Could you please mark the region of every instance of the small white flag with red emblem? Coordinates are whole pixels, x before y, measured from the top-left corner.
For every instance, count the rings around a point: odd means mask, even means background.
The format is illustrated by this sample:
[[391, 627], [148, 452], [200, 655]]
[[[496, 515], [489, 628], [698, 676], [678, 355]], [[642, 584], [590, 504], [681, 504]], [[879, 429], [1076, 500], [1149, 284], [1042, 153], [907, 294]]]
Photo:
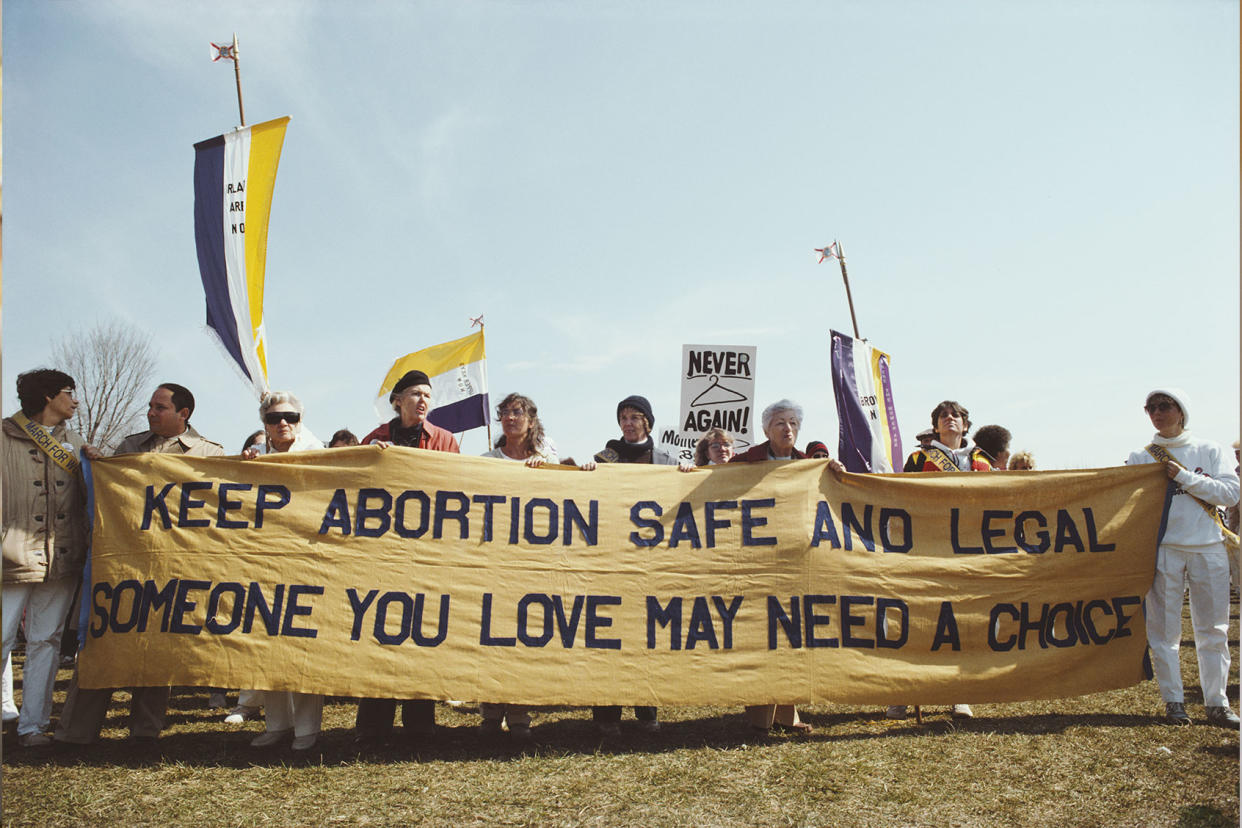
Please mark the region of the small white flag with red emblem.
[[235, 44], [217, 44], [213, 42], [211, 45], [211, 54], [213, 63], [223, 58], [223, 59], [236, 60]]
[[829, 258], [839, 258], [837, 250], [837, 242], [834, 241], [832, 244], [824, 248], [814, 249], [814, 252], [820, 254], [820, 256], [817, 263], [821, 263]]

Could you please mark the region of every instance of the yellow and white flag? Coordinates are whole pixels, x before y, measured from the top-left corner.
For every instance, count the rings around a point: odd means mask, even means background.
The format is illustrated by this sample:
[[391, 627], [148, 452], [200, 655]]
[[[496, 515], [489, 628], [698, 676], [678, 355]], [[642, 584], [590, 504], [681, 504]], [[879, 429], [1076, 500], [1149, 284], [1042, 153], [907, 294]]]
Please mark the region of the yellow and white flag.
[[484, 336], [481, 328], [477, 333], [408, 354], [396, 360], [381, 384], [375, 403], [377, 412], [385, 419], [391, 416], [388, 397], [396, 383], [410, 370], [422, 370], [430, 379], [435, 407], [427, 417], [434, 425], [456, 433], [487, 425], [490, 420], [486, 376]]

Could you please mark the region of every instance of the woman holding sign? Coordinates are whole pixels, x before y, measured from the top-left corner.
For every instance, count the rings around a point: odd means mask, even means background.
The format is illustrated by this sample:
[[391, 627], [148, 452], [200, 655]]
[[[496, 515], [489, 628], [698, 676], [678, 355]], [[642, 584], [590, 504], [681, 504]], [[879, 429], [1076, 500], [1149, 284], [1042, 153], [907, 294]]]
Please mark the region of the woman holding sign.
[[[496, 442], [496, 447], [482, 456], [520, 462], [536, 468], [546, 463], [557, 464], [558, 457], [555, 445], [547, 439], [534, 402], [526, 396], [511, 392], [497, 406], [496, 415], [503, 432]], [[479, 706], [482, 717], [481, 732], [486, 736], [498, 736], [502, 731], [502, 721], [507, 724], [510, 735], [516, 740], [525, 741], [531, 739], [529, 707], [524, 705], [483, 702]]]
[[[676, 458], [664, 448], [655, 444], [651, 435], [654, 424], [654, 414], [650, 403], [645, 396], [631, 395], [618, 403], [616, 411], [618, 425], [621, 430], [621, 438], [607, 441], [604, 449], [594, 455], [594, 459], [579, 466], [586, 471], [594, 470], [598, 463], [623, 463], [665, 465], [678, 465]], [[592, 707], [592, 717], [598, 731], [604, 736], [613, 737], [620, 735], [621, 706], [608, 705]], [[635, 706], [634, 711], [640, 731], [650, 734], [659, 732], [658, 709], [653, 706]]]
[[1185, 709], [1179, 654], [1185, 584], [1189, 582], [1191, 616], [1206, 718], [1210, 724], [1233, 729], [1239, 728], [1239, 719], [1229, 705], [1226, 690], [1231, 661], [1227, 635], [1229, 616], [1229, 567], [1225, 533], [1217, 507], [1235, 505], [1239, 499], [1239, 479], [1228, 451], [1218, 444], [1192, 436], [1187, 429], [1189, 417], [1186, 393], [1173, 387], [1154, 390], [1147, 395], [1144, 408], [1157, 432], [1146, 447], [1130, 454], [1126, 464], [1163, 463], [1173, 487], [1165, 528], [1157, 553], [1155, 577], [1146, 599], [1147, 636], [1158, 685], [1166, 707], [1166, 718], [1171, 724], [1186, 725], [1192, 723]]
[[[266, 716], [265, 732], [251, 742], [251, 747], [270, 747], [280, 743], [289, 735], [293, 735], [292, 750], [305, 752], [315, 745], [321, 729], [323, 701], [323, 695], [284, 691], [265, 691], [261, 693]], [[264, 395], [259, 409], [266, 437], [266, 453], [280, 453], [324, 448], [323, 444], [302, 424], [303, 406], [295, 396], [287, 392], [273, 391]], [[261, 452], [256, 444], [245, 451], [243, 457], [251, 460]]]
[[[25, 615], [26, 657], [23, 675], [23, 701], [16, 725], [22, 747], [48, 746], [53, 740], [47, 734], [63, 626], [83, 570], [89, 534], [83, 479], [75, 453], [86, 444], [82, 437], [64, 426], [77, 409], [76, 384], [70, 376], [58, 370], [42, 369], [23, 373], [17, 377], [17, 391], [22, 410], [3, 420], [3, 592], [3, 650], [0, 661], [8, 665], [19, 625]], [[4, 708], [13, 707], [11, 679], [4, 684]], [[92, 447], [85, 447], [88, 458], [99, 455]]]
[[[782, 399], [768, 406], [761, 415], [761, 422], [767, 440], [732, 458], [731, 462], [760, 462], [768, 460], [785, 460], [806, 459], [805, 455], [795, 447], [803, 417], [803, 411], [800, 405], [788, 399]], [[747, 706], [746, 717], [751, 729], [761, 734], [767, 734], [772, 728], [798, 734], [808, 734], [813, 730], [810, 725], [801, 721], [794, 705], [780, 705], [767, 704]], [[829, 459], [828, 466], [837, 472], [845, 471], [844, 466], [837, 460]]]

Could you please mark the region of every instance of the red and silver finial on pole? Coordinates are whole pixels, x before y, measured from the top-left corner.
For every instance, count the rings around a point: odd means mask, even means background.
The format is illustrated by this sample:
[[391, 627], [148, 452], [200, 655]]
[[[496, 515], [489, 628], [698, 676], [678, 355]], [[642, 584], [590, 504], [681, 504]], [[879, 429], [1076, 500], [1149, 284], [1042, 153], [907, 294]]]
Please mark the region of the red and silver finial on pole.
[[212, 42], [212, 62], [222, 59], [231, 60], [234, 64], [239, 111], [240, 125], [244, 127], [245, 123], [240, 74], [239, 49], [236, 35], [234, 32], [231, 44], [220, 45]]

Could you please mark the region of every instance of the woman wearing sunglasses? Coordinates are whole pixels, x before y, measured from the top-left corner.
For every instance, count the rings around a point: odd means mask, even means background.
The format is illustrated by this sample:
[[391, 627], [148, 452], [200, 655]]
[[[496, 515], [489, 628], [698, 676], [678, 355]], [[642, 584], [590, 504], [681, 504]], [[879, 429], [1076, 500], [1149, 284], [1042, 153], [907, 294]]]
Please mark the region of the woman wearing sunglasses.
[[[292, 733], [292, 750], [305, 752], [314, 746], [321, 729], [323, 695], [283, 691], [262, 691], [261, 696], [266, 715], [266, 730], [251, 742], [251, 747], [269, 747], [279, 744]], [[295, 396], [287, 392], [273, 391], [264, 395], [259, 408], [267, 443], [253, 445], [242, 454], [247, 458], [253, 458], [262, 453], [280, 453], [324, 448], [323, 444], [302, 424], [303, 406]]]
[[1150, 391], [1143, 406], [1156, 432], [1147, 447], [1131, 453], [1126, 464], [1162, 463], [1173, 486], [1165, 529], [1157, 553], [1155, 577], [1146, 599], [1147, 636], [1160, 693], [1166, 704], [1166, 721], [1183, 726], [1192, 723], [1185, 709], [1179, 654], [1185, 584], [1189, 582], [1191, 618], [1207, 722], [1236, 730], [1240, 721], [1229, 705], [1226, 692], [1231, 660], [1228, 645], [1229, 599], [1229, 563], [1217, 509], [1239, 502], [1239, 479], [1228, 451], [1218, 444], [1192, 436], [1188, 430], [1189, 414], [1185, 391], [1169, 387]]

